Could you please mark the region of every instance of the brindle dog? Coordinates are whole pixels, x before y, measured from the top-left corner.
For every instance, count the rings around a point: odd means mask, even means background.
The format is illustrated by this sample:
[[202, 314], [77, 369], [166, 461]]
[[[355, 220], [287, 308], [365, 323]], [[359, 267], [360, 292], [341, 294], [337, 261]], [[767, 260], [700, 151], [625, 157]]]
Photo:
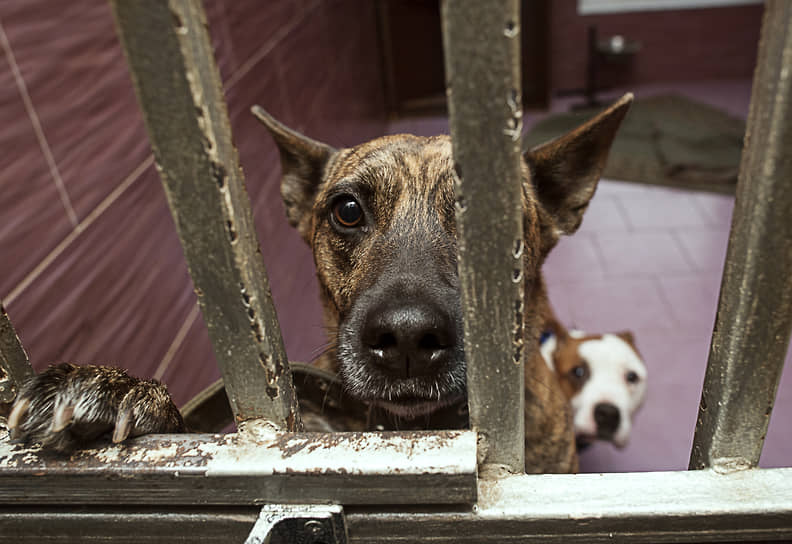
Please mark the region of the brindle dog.
[[[450, 137], [387, 136], [347, 149], [337, 150], [288, 129], [257, 107], [253, 110], [270, 131], [280, 150], [283, 173], [281, 189], [289, 220], [313, 250], [327, 326], [335, 335], [332, 349], [320, 360], [320, 366], [339, 373], [348, 394], [383, 408], [397, 420], [429, 421], [429, 415], [455, 403], [464, 403], [466, 370], [463, 346], [453, 182], [455, 176]], [[595, 118], [558, 139], [526, 152], [523, 157], [524, 273], [525, 282], [526, 470], [530, 472], [570, 472], [578, 468], [568, 401], [537, 350], [542, 316], [550, 310], [540, 267], [561, 234], [572, 234], [579, 226], [605, 164], [610, 145], [633, 97], [627, 95]], [[77, 447], [114, 428], [114, 441], [149, 432], [175, 432], [184, 428], [171, 402], [163, 403], [158, 390], [149, 396], [158, 402], [124, 403], [124, 389], [134, 388], [137, 380], [110, 375], [108, 369], [92, 366], [91, 370], [55, 367], [30, 381], [22, 391], [9, 419], [14, 436], [36, 441], [61, 452]], [[91, 379], [70, 379], [85, 371]], [[142, 385], [144, 392], [157, 385]], [[148, 398], [138, 390], [137, 397]]]

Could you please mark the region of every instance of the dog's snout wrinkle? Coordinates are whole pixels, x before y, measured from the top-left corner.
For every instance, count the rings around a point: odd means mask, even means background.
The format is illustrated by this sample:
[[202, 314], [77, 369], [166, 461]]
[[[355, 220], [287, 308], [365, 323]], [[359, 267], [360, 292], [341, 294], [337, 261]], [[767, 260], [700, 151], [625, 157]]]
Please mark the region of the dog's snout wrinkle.
[[370, 351], [373, 362], [384, 372], [397, 378], [407, 378], [433, 375], [438, 368], [452, 357], [456, 342], [456, 334], [454, 321], [445, 311], [426, 302], [413, 301], [394, 304], [386, 304], [372, 309], [369, 313], [362, 334], [363, 345]]

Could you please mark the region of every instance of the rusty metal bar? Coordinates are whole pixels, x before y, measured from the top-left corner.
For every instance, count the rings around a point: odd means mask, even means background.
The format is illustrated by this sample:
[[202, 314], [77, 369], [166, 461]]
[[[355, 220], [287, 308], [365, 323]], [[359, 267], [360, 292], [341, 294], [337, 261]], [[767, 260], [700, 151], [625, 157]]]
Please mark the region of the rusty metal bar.
[[78, 508], [50, 507], [0, 506], [0, 542], [10, 544], [52, 542], [70, 543], [81, 542], [111, 542], [115, 544], [130, 544], [176, 542], [203, 543], [243, 543], [258, 517], [260, 507], [152, 507], [82, 507]]
[[12, 403], [22, 382], [33, 375], [33, 371], [26, 353], [4, 307], [0, 300], [0, 405]]
[[520, 139], [522, 116], [519, 59], [520, 35], [519, 0], [481, 2], [446, 0], [442, 11], [447, 89], [456, 174], [456, 217], [459, 234], [459, 275], [461, 281], [471, 427], [482, 434], [481, 463], [504, 467], [513, 474], [524, 470], [523, 301], [523, 233], [521, 200]]
[[772, 0], [766, 3], [745, 142], [737, 190], [737, 195], [718, 308], [689, 467], [696, 469], [721, 465], [737, 468], [756, 467], [759, 460], [792, 329], [792, 189], [792, 11], [792, 1]]
[[198, 298], [237, 422], [263, 416], [279, 427], [291, 430], [299, 427], [299, 416], [288, 365], [261, 255], [237, 154], [232, 142], [228, 115], [201, 2], [197, 0], [112, 1], [120, 36], [155, 155], [156, 161]]
[[80, 451], [65, 459], [39, 455], [39, 449], [10, 443], [0, 434], [0, 505], [57, 505], [75, 507], [81, 505], [247, 505], [268, 503], [325, 504], [444, 504], [471, 503], [476, 500], [476, 435], [471, 431], [336, 433], [296, 433], [271, 431], [266, 425], [249, 425], [246, 432], [224, 435], [148, 435], [124, 445]]

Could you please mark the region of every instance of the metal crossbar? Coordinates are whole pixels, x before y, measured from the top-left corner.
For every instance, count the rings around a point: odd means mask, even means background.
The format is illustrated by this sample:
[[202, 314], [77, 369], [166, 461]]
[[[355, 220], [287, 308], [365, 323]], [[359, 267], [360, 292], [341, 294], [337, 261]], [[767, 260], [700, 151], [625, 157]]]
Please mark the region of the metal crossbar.
[[[492, 463], [520, 473], [523, 422], [518, 415], [522, 393], [517, 310], [494, 320], [500, 303], [511, 309], [520, 292], [511, 278], [518, 252], [514, 131], [519, 132], [519, 79], [515, 49], [520, 30], [516, 1], [476, 2], [445, 0], [444, 12], [454, 151], [460, 180], [457, 207], [461, 233], [460, 273], [464, 296], [472, 430], [428, 433], [294, 433], [272, 430], [297, 426], [294, 394], [255, 238], [199, 0], [115, 2], [119, 25], [167, 193], [233, 408], [242, 430], [230, 435], [155, 435], [57, 460], [39, 455], [38, 450], [9, 443], [0, 418], [0, 542], [112, 538], [119, 542], [178, 540], [218, 542], [266, 541], [264, 533], [278, 519], [291, 519], [307, 531], [323, 527], [328, 541], [371, 542], [611, 542], [682, 542], [792, 538], [792, 469], [755, 469], [790, 333], [790, 283], [786, 276], [792, 262], [792, 234], [787, 216], [792, 204], [790, 143], [792, 87], [792, 5], [784, 0], [767, 1], [730, 244], [691, 464], [696, 470], [682, 472], [584, 475], [514, 475], [484, 479], [477, 472]], [[0, 325], [0, 366], [14, 387], [31, 370], [4, 313]], [[500, 228], [480, 229], [484, 221], [466, 201], [482, 199], [504, 214]], [[486, 278], [474, 253], [482, 250], [496, 275]], [[492, 144], [481, 156], [473, 149], [482, 134], [491, 134]], [[322, 520], [311, 518], [315, 502], [344, 506], [321, 509]], [[482, 188], [481, 183], [503, 178], [511, 181]], [[259, 517], [259, 505], [272, 503]], [[216, 387], [205, 397], [218, 398]]]

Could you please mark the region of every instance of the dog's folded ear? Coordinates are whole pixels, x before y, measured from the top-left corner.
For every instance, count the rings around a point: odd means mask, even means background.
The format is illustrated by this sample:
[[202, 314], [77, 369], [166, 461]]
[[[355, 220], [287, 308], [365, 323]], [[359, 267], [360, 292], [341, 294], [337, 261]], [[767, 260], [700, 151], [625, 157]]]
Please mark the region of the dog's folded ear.
[[609, 150], [618, 129], [634, 97], [628, 93], [607, 109], [576, 129], [551, 141], [525, 152], [524, 157], [530, 168], [532, 180], [539, 202], [556, 223], [551, 227], [556, 234], [571, 234], [577, 230], [590, 200], [593, 196], [599, 179], [605, 167]]
[[637, 351], [636, 341], [634, 335], [631, 331], [622, 331], [614, 334], [623, 340], [628, 343], [631, 347]]
[[292, 226], [296, 227], [305, 240], [309, 241], [311, 225], [311, 210], [319, 187], [322, 181], [327, 164], [337, 150], [325, 144], [311, 139], [287, 127], [275, 119], [260, 106], [254, 105], [251, 109], [252, 113], [264, 124], [274, 138], [280, 153], [282, 169], [281, 194], [285, 204], [287, 216]]
[[634, 334], [630, 331], [622, 331], [615, 334], [627, 342], [631, 344], [635, 344]]

